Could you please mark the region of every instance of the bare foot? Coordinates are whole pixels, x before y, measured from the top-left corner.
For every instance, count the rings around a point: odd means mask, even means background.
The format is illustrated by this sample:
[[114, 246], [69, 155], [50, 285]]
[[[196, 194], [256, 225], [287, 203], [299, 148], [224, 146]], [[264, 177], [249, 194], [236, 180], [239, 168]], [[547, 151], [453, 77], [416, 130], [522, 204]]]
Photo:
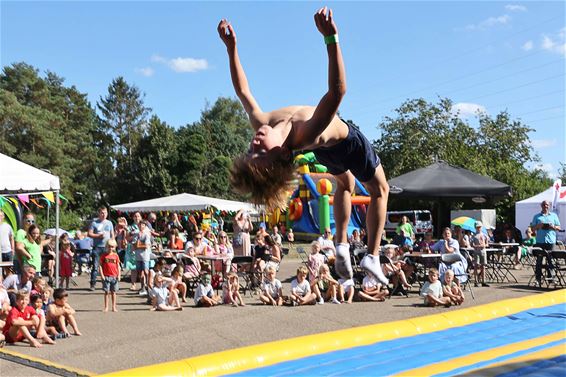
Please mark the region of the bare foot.
[[240, 306], [246, 306], [246, 304], [245, 303], [241, 303]]
[[185, 303], [187, 302], [186, 298], [182, 298], [181, 300], [184, 304]]
[[104, 308], [103, 311], [104, 312], [108, 312], [108, 308]]
[[39, 342], [34, 339], [30, 343], [30, 347], [37, 348], [41, 348], [42, 346]]
[[156, 308], [154, 307], [152, 307], [148, 310], [152, 311], [156, 311]]
[[113, 312], [117, 312], [119, 310], [115, 307], [113, 308], [112, 309]]
[[80, 331], [75, 331], [74, 335], [77, 336], [82, 336], [82, 333], [78, 332]]
[[54, 345], [57, 343], [51, 339], [51, 338], [48, 337], [48, 336], [43, 338], [42, 339], [45, 344], [49, 344]]
[[181, 311], [183, 310], [183, 307], [180, 306], [176, 308], [176, 310]]

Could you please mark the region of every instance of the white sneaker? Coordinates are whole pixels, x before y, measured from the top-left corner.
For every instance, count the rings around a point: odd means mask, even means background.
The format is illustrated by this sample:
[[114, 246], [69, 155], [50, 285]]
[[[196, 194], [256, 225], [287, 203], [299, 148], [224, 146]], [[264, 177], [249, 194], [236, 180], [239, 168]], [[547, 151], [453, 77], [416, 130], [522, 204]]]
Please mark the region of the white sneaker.
[[335, 298], [333, 298], [332, 301], [333, 304], [340, 304], [342, 303]]
[[320, 299], [317, 303], [317, 304], [322, 305], [324, 304], [324, 300], [325, 299], [321, 298]]
[[138, 294], [140, 295], [138, 296], [146, 296], [148, 294], [146, 290], [145, 289], [141, 289], [143, 290], [140, 290]]
[[383, 284], [388, 285], [389, 281], [383, 273], [381, 266], [379, 262], [379, 256], [375, 256], [371, 254], [367, 254], [360, 263], [360, 266], [365, 270], [371, 274]]
[[350, 254], [349, 249], [349, 244], [339, 243], [336, 248], [335, 270], [338, 275], [339, 276], [344, 279], [351, 279], [353, 276], [353, 270], [351, 264]]

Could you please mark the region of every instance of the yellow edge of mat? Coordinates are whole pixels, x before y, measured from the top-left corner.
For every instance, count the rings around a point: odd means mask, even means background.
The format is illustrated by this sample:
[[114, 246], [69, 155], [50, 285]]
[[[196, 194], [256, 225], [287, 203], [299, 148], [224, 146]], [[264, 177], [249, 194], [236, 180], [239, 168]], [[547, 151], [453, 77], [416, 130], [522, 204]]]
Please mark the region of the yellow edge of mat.
[[564, 330], [558, 332], [528, 340], [517, 342], [494, 348], [463, 356], [450, 359], [445, 361], [429, 364], [422, 367], [403, 371], [395, 376], [428, 376], [452, 371], [459, 368], [475, 364], [479, 362], [490, 360], [517, 352], [529, 349], [556, 341], [561, 340], [566, 338], [566, 331]]
[[237, 373], [242, 371], [264, 367], [278, 363], [307, 357], [334, 351], [372, 344], [378, 342], [432, 332], [497, 318], [531, 309], [554, 305], [566, 302], [566, 289], [501, 301], [469, 308], [409, 319], [304, 336], [213, 353], [185, 359], [110, 373], [104, 376], [213, 376]]
[[[0, 349], [0, 354], [6, 354], [11, 356], [15, 358], [24, 359], [36, 363], [41, 364], [45, 366], [67, 371], [74, 373], [78, 375], [90, 376], [94, 376], [97, 374], [92, 372], [83, 370], [76, 368], [56, 363], [50, 361], [25, 354], [12, 351], [5, 348]], [[33, 366], [29, 366], [30, 368], [34, 368]], [[0, 355], [0, 359], [3, 357]]]
[[511, 372], [520, 368], [525, 367], [542, 360], [547, 360], [558, 357], [566, 353], [566, 344], [560, 344], [555, 346], [507, 360], [482, 367], [471, 371], [463, 375], [464, 376], [472, 375], [476, 376], [489, 377], [496, 376], [504, 373]]

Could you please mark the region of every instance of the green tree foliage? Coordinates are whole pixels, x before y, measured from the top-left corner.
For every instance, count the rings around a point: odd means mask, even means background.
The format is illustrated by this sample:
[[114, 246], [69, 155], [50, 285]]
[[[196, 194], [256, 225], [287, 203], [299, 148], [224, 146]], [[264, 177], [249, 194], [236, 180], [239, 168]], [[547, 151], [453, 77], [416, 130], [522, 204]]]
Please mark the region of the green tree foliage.
[[[493, 117], [486, 114], [478, 114], [479, 127], [475, 128], [461, 119], [452, 110], [452, 102], [448, 99], [440, 99], [437, 104], [429, 103], [423, 99], [415, 99], [404, 102], [396, 111], [396, 117], [387, 117], [378, 126], [382, 133], [381, 138], [374, 143], [388, 177], [394, 177], [428, 165], [437, 160], [443, 160], [452, 165], [459, 166], [508, 184], [513, 188], [513, 196], [499, 201], [496, 206], [500, 220], [512, 221], [514, 214], [514, 202], [531, 196], [547, 188], [550, 182], [547, 176], [540, 170], [530, 171], [525, 167], [528, 163], [538, 161], [538, 157], [534, 152], [530, 143], [528, 133], [534, 131], [519, 121], [512, 120], [507, 112], [502, 112]], [[393, 205], [398, 204], [392, 196]], [[403, 206], [409, 205], [405, 199]], [[454, 206], [462, 205], [455, 202]]]
[[178, 161], [176, 172], [179, 182], [179, 190], [204, 195], [225, 198], [240, 198], [229, 188], [228, 177], [230, 165], [233, 158], [247, 150], [252, 133], [247, 116], [239, 102], [233, 99], [220, 97], [212, 107], [207, 107], [202, 113], [199, 121], [178, 130], [177, 134], [178, 142]]
[[144, 105], [143, 94], [136, 86], [128, 84], [122, 76], [113, 80], [108, 88], [108, 94], [96, 104], [101, 115], [95, 141], [100, 145], [102, 153], [100, 158], [105, 160], [98, 168], [97, 177], [101, 183], [101, 187], [107, 188], [102, 192], [103, 198], [112, 203], [128, 201], [132, 192], [138, 191], [138, 181], [141, 174], [140, 165], [135, 163], [134, 158], [141, 140], [146, 134], [148, 127], [147, 118], [151, 109]]
[[78, 216], [93, 210], [95, 196], [92, 181], [93, 167], [96, 163], [96, 155], [92, 142], [92, 133], [96, 126], [94, 111], [88, 102], [86, 94], [81, 93], [74, 87], [64, 87], [64, 80], [55, 74], [48, 71], [45, 78], [40, 77], [38, 70], [25, 63], [17, 63], [4, 67], [0, 79], [0, 152], [37, 167], [47, 169], [61, 179], [62, 192], [70, 201], [70, 209], [75, 210]]
[[135, 170], [140, 173], [134, 177], [136, 182], [135, 191], [130, 194], [132, 200], [140, 200], [162, 196], [170, 195], [175, 191], [176, 181], [173, 170], [176, 164], [176, 147], [175, 131], [169, 126], [155, 115], [150, 118], [148, 132], [140, 141], [139, 146], [133, 156]]

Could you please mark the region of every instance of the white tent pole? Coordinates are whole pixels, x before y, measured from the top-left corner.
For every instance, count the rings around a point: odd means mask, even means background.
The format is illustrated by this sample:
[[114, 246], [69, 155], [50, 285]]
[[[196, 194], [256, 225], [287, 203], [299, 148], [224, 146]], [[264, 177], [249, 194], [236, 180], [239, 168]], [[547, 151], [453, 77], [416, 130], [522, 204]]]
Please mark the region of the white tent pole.
[[55, 278], [55, 287], [59, 287], [59, 273], [60, 269], [59, 236], [59, 190], [55, 190], [55, 206], [56, 204], [55, 217], [56, 240], [55, 249], [56, 257], [55, 273], [56, 277]]

